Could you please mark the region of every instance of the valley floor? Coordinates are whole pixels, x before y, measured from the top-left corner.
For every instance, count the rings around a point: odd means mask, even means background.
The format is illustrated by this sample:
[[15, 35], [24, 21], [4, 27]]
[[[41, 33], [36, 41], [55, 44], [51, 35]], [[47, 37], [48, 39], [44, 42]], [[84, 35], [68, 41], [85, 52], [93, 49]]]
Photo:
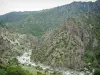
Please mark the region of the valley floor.
[[[42, 64], [37, 64], [33, 62], [32, 63], [30, 58], [31, 56], [31, 52], [33, 51], [30, 50], [24, 53], [23, 54], [23, 55], [17, 57], [18, 60], [20, 64], [25, 64], [21, 66], [23, 67], [23, 68], [30, 71], [33, 75], [36, 75], [37, 72], [40, 71], [44, 73], [45, 70], [47, 70], [49, 71], [45, 74], [48, 75], [52, 75], [50, 73], [54, 72], [53, 71], [53, 69], [48, 66], [46, 66]], [[58, 71], [61, 72], [62, 75], [87, 75], [83, 72], [82, 72], [67, 70], [69, 71]], [[43, 69], [39, 70], [36, 68], [39, 67]], [[88, 74], [91, 75], [92, 75], [92, 73]]]

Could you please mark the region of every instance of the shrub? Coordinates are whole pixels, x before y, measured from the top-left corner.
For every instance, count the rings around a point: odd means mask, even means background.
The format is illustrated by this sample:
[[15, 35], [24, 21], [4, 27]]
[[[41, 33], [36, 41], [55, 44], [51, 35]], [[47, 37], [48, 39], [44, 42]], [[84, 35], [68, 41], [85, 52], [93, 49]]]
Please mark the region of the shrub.
[[40, 73], [38, 70], [37, 75], [43, 75], [41, 71]]
[[0, 65], [0, 69], [6, 69], [5, 65], [1, 64]]
[[8, 75], [31, 75], [28, 71], [24, 70], [21, 66], [14, 65], [16, 66], [11, 66], [7, 67], [7, 71]]
[[17, 59], [18, 58], [12, 58], [12, 59], [8, 61], [9, 65], [18, 65], [19, 63]]
[[0, 75], [7, 75], [7, 73], [5, 69], [0, 69]]
[[95, 69], [94, 75], [100, 75], [100, 69]]
[[39, 66], [37, 66], [36, 69], [41, 70], [39, 71], [44, 70]]

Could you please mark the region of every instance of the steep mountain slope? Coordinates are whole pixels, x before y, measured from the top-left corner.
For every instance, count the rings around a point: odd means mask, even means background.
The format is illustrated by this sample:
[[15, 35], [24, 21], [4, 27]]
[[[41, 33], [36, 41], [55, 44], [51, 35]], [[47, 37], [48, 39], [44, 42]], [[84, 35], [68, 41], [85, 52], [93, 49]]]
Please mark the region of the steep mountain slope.
[[[68, 19], [65, 23], [57, 28], [46, 33], [43, 36], [38, 47], [37, 46], [36, 50], [33, 50], [33, 54], [31, 58], [36, 62], [38, 63], [39, 62], [44, 64], [49, 65], [55, 68], [68, 68], [76, 70], [80, 69], [80, 70], [84, 68], [84, 66], [88, 65], [88, 63], [91, 63], [92, 67], [91, 65], [92, 68], [98, 66], [99, 68], [99, 62], [100, 58], [98, 57], [99, 55], [100, 50], [99, 46], [100, 38], [100, 14], [94, 13], [87, 13], [85, 14]], [[97, 50], [95, 49], [99, 49]], [[96, 53], [98, 54], [94, 54]]]
[[3, 63], [3, 64], [7, 64], [8, 60], [14, 58], [12, 57], [16, 57], [22, 54], [23, 52], [31, 50], [35, 47], [38, 41], [37, 38], [32, 35], [26, 34], [15, 33], [14, 31], [14, 33], [10, 33], [7, 29], [3, 28], [0, 27], [0, 64]]
[[47, 31], [49, 29], [55, 28], [57, 26], [63, 23], [69, 18], [74, 16], [77, 15], [87, 12], [100, 12], [100, 3], [96, 2], [73, 2], [73, 3], [66, 5], [50, 9], [40, 11], [26, 12], [14, 12], [10, 13], [0, 16], [0, 20], [4, 21], [5, 23], [6, 21], [6, 27], [11, 31], [16, 31], [22, 33], [30, 33], [39, 37], [41, 37], [41, 35], [43, 35], [45, 31]]
[[10, 55], [10, 56], [12, 55], [7, 53], [9, 52], [12, 53], [10, 52], [11, 46], [9, 42], [9, 41], [2, 39], [4, 38], [0, 36], [0, 63], [6, 64], [4, 63], [8, 61], [6, 59], [10, 58], [5, 56]]

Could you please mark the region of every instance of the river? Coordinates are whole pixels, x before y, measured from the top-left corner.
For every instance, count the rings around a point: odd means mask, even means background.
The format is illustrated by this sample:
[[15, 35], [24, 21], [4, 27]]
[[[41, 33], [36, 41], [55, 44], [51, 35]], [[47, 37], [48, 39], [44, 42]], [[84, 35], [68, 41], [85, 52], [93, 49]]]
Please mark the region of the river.
[[[30, 58], [31, 56], [32, 50], [30, 50], [25, 52], [20, 56], [17, 56], [17, 58], [20, 64], [24, 64], [29, 65], [29, 64], [33, 66], [39, 66], [43, 68], [44, 69], [48, 69], [52, 70], [53, 69], [48, 66], [46, 66], [42, 64], [37, 64], [33, 62], [32, 63]], [[84, 72], [82, 72], [67, 70], [69, 71], [61, 71], [62, 73], [62, 75], [86, 75]], [[89, 74], [87, 75], [92, 75], [93, 74]]]

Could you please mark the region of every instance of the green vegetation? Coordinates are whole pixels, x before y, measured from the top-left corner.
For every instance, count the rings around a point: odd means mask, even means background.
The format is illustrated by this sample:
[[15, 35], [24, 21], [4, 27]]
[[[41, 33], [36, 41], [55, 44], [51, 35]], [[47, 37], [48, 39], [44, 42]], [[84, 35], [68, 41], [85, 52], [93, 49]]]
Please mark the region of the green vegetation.
[[18, 66], [19, 63], [17, 59], [15, 58], [13, 58], [9, 60], [8, 63], [10, 65], [16, 65], [17, 64]]
[[41, 70], [36, 68], [37, 67], [34, 67], [22, 66], [25, 70], [27, 70], [31, 73], [33, 74], [31, 75], [50, 75], [50, 73], [49, 72], [45, 73], [45, 72], [42, 68]]
[[[95, 2], [74, 2], [70, 4], [59, 7], [54, 8], [40, 11], [26, 12], [13, 12], [3, 15], [0, 16], [0, 65], [1, 63], [0, 67], [0, 75], [61, 75], [61, 73], [57, 72], [52, 73], [46, 70], [44, 70], [40, 67], [39, 66], [35, 67], [29, 66], [19, 66], [18, 59], [17, 61], [16, 56], [20, 56], [23, 52], [29, 50], [33, 50], [31, 58], [34, 62], [38, 63], [38, 62], [46, 65], [50, 65], [52, 68], [57, 69], [64, 69], [66, 70], [67, 68], [75, 70], [82, 70], [87, 67], [89, 71], [92, 71], [92, 69], [96, 69], [94, 75], [99, 75], [100, 73], [100, 24], [100, 4], [99, 0]], [[37, 37], [39, 38], [37, 40], [36, 36]]]
[[39, 65], [37, 69], [37, 67], [30, 66], [32, 67], [26, 66], [21, 66], [26, 70], [27, 70], [33, 75], [62, 75], [62, 73], [57, 71], [51, 71], [46, 69], [42, 70], [44, 69], [40, 69]]
[[100, 69], [95, 69], [94, 75], [100, 75]]
[[[100, 46], [99, 42], [100, 42], [99, 38], [100, 24], [100, 14], [94, 13], [85, 13], [85, 14], [71, 18], [68, 19], [67, 22], [57, 28], [47, 32], [48, 33], [45, 33], [41, 39], [39, 46], [38, 45], [35, 51], [34, 49], [32, 54], [33, 54], [31, 58], [36, 62], [41, 61], [39, 62], [43, 63], [47, 65], [50, 65], [55, 68], [64, 68], [77, 69], [75, 70], [80, 69], [80, 70], [85, 67], [86, 67], [91, 70], [91, 68], [100, 68], [100, 57], [99, 59], [100, 53]], [[98, 35], [96, 34], [94, 33], [98, 33]], [[90, 64], [90, 65], [87, 64], [91, 63]]]
[[30, 73], [19, 66], [14, 65], [16, 66], [11, 66], [7, 67], [7, 74], [10, 75], [32, 75]]
[[0, 25], [1, 27], [5, 27], [4, 23], [2, 22], [4, 21], [0, 21]]
[[[17, 61], [16, 58], [16, 57], [21, 55], [22, 53], [28, 50], [34, 49], [34, 48], [38, 41], [37, 38], [30, 34], [25, 34], [15, 33], [17, 32], [10, 33], [6, 28], [0, 27], [0, 63], [3, 64], [7, 64], [9, 61], [9, 64], [13, 65], [11, 64], [17, 64], [15, 62]], [[13, 60], [14, 62], [12, 62]]]
[[24, 70], [21, 66], [15, 65], [11, 65], [13, 66], [7, 66], [3, 67], [5, 66], [0, 66], [0, 75], [33, 75], [31, 74], [26, 70]]
[[1, 64], [0, 65], [0, 75], [62, 75], [62, 73], [57, 71], [52, 71], [45, 69], [40, 68], [42, 67], [36, 66], [37, 67], [31, 66], [27, 66], [18, 64], [18, 62], [16, 58], [11, 59], [13, 60], [9, 60], [10, 62], [9, 64], [9, 61], [7, 65]]
[[34, 35], [34, 36], [41, 37], [44, 33], [50, 29], [55, 28], [60, 25], [64, 23], [67, 19], [72, 17], [78, 15], [88, 12], [96, 12], [96, 13], [100, 12], [99, 7], [100, 9], [99, 3], [97, 2], [93, 3], [95, 2], [73, 2], [73, 3], [59, 7], [54, 8], [40, 11], [26, 12], [13, 12], [0, 16], [0, 20], [4, 22], [6, 27], [7, 27], [9, 31], [14, 32], [12, 31], [16, 32], [14, 31], [21, 33], [30, 33]]

